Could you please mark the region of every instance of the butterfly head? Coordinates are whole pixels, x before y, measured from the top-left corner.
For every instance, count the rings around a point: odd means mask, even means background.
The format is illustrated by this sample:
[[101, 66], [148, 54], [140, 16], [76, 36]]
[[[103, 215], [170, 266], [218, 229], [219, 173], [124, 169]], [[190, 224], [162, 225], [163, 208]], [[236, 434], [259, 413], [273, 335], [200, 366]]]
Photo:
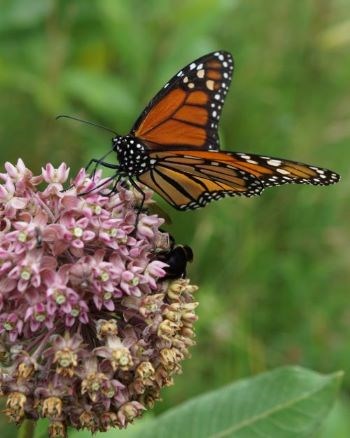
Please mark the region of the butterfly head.
[[116, 153], [120, 166], [120, 171], [131, 177], [138, 175], [144, 172], [149, 166], [149, 157], [147, 153], [147, 148], [136, 138], [130, 135], [125, 136], [118, 136], [114, 137], [112, 141], [113, 145], [113, 149]]

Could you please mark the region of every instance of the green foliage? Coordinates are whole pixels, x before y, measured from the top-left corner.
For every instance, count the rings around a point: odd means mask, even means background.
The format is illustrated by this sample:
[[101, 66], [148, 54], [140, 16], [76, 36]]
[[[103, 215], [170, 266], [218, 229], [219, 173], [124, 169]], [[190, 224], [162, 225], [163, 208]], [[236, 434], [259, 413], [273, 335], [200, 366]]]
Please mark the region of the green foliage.
[[[194, 396], [239, 378], [281, 365], [294, 363], [325, 372], [347, 368], [350, 355], [350, 313], [347, 296], [350, 273], [349, 190], [350, 88], [349, 84], [350, 6], [345, 0], [266, 1], [218, 0], [141, 1], [103, 0], [59, 0], [43, 1], [9, 0], [0, 0], [0, 62], [1, 162], [22, 159], [37, 172], [48, 160], [57, 164], [64, 160], [76, 171], [92, 157], [100, 157], [110, 146], [110, 137], [104, 132], [66, 120], [55, 121], [54, 116], [61, 113], [75, 115], [107, 125], [121, 133], [126, 133], [149, 99], [177, 69], [206, 52], [222, 48], [232, 52], [236, 62], [236, 71], [221, 121], [222, 148], [286, 157], [334, 169], [343, 176], [343, 183], [333, 187], [286, 187], [269, 190], [259, 199], [227, 199], [192, 213], [178, 213], [165, 206], [174, 223], [169, 229], [178, 241], [193, 246], [195, 259], [189, 273], [193, 281], [201, 286], [197, 296], [200, 301], [197, 346], [175, 386], [163, 392], [164, 402], [155, 409], [160, 412]], [[345, 390], [350, 391], [349, 374], [345, 379]]]
[[139, 433], [135, 433], [135, 438], [160, 438], [165, 437], [202, 438], [213, 437], [257, 438], [264, 436], [271, 438], [294, 438], [310, 437], [324, 419], [332, 406], [341, 378], [342, 372], [325, 376], [297, 367], [285, 367], [258, 376], [254, 378], [242, 380], [218, 390], [195, 398], [165, 413], [143, 428]]

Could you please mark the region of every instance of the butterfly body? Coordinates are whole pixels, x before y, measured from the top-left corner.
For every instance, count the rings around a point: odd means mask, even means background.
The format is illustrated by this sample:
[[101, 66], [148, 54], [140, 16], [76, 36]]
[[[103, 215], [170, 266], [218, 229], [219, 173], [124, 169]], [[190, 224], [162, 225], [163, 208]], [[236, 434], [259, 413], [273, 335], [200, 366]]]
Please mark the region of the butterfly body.
[[147, 147], [140, 141], [132, 135], [128, 135], [126, 136], [118, 136], [113, 139], [113, 149], [116, 153], [119, 164], [118, 169], [120, 174], [129, 177], [134, 177], [144, 173], [146, 169], [150, 167], [151, 163], [151, 159], [147, 151]]
[[240, 152], [221, 151], [218, 134], [218, 125], [225, 98], [230, 85], [233, 71], [233, 59], [230, 53], [223, 51], [217, 51], [203, 56], [186, 66], [170, 79], [145, 108], [128, 135], [124, 136], [117, 135], [113, 140], [113, 149], [116, 153], [119, 165], [114, 165], [98, 160], [91, 161], [117, 170], [115, 176], [118, 182], [122, 176], [128, 178], [134, 187], [140, 191], [139, 183], [148, 186], [179, 211], [204, 207], [208, 202], [228, 196], [244, 196], [248, 197], [260, 195], [266, 187], [293, 183], [298, 184], [329, 185], [339, 181], [339, 175], [331, 170], [285, 159]]

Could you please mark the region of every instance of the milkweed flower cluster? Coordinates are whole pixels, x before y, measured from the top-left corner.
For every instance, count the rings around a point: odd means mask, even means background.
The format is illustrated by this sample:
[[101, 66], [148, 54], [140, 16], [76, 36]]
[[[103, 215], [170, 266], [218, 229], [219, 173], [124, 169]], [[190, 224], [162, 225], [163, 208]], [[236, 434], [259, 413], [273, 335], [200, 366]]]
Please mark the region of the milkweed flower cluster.
[[[157, 260], [157, 251], [169, 249], [169, 236], [158, 229], [164, 220], [155, 215], [141, 213], [136, 221], [139, 193], [120, 185], [114, 195], [108, 196], [93, 189], [105, 182], [98, 172], [92, 180], [82, 169], [76, 176], [70, 189], [63, 191], [63, 184], [69, 180], [69, 170], [64, 163], [57, 170], [49, 163], [37, 177], [19, 160], [16, 166], [6, 162], [6, 172], [0, 174], [0, 371], [0, 391], [7, 399], [5, 413], [18, 425], [26, 418], [35, 420], [44, 417], [50, 420], [49, 433], [51, 437], [66, 436], [67, 427], [86, 428], [92, 432], [124, 427], [159, 399], [161, 387], [172, 384], [173, 375], [181, 372], [181, 362], [188, 354], [188, 348], [194, 344], [193, 324], [196, 318], [193, 294], [197, 288], [186, 279], [166, 280], [166, 263]], [[150, 191], [145, 189], [147, 207], [152, 204]]]

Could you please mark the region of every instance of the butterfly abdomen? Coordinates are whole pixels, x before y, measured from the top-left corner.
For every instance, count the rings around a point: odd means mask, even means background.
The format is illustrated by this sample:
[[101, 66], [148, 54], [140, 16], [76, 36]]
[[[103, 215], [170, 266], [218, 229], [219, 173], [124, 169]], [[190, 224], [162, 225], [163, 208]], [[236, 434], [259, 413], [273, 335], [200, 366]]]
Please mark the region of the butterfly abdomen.
[[147, 152], [146, 146], [138, 139], [130, 135], [126, 136], [118, 136], [113, 139], [113, 147], [117, 155], [120, 167], [119, 166], [120, 172], [126, 176], [133, 177], [141, 174], [151, 167], [151, 161]]

